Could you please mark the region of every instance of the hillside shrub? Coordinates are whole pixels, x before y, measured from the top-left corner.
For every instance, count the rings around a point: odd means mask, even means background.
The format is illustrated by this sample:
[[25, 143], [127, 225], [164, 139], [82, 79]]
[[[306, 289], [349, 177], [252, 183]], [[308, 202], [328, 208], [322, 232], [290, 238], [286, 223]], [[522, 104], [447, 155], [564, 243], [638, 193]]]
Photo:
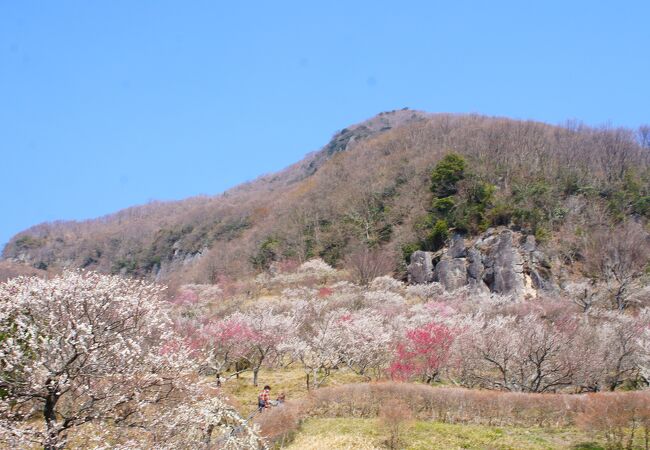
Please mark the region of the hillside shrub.
[[345, 266], [351, 273], [355, 281], [362, 285], [366, 285], [376, 278], [385, 275], [391, 274], [394, 270], [393, 259], [390, 254], [386, 249], [379, 248], [369, 249], [365, 247], [360, 247], [350, 252], [345, 260]]
[[404, 244], [401, 246], [403, 260], [408, 264], [410, 263], [410, 258], [412, 254], [416, 251], [421, 249], [421, 244], [418, 242], [413, 242]]
[[603, 434], [608, 449], [647, 448], [650, 443], [650, 391], [585, 394], [537, 394], [511, 393], [444, 387], [438, 387], [409, 383], [358, 383], [315, 390], [302, 402], [288, 402], [281, 408], [272, 409], [255, 420], [262, 427], [262, 435], [277, 443], [295, 433], [301, 420], [310, 417], [328, 417], [381, 418], [385, 427], [397, 426], [397, 438], [410, 419], [431, 420], [443, 423], [553, 428], [578, 426], [587, 432]]
[[16, 239], [15, 244], [18, 249], [22, 250], [39, 248], [45, 243], [43, 240], [29, 235], [24, 235]]
[[438, 163], [431, 173], [431, 191], [439, 198], [452, 196], [457, 193], [457, 183], [464, 178], [466, 165], [465, 158], [458, 154], [454, 153], [450, 153], [445, 156]]
[[256, 269], [261, 270], [267, 270], [270, 266], [272, 262], [279, 260], [281, 253], [281, 244], [280, 240], [274, 237], [267, 237], [259, 246], [257, 251], [251, 258], [251, 262]]
[[408, 423], [412, 418], [412, 413], [406, 404], [402, 401], [398, 399], [392, 399], [385, 403], [379, 413], [380, 424], [387, 431], [388, 437], [386, 443], [387, 447], [392, 450], [402, 448], [405, 433]]
[[442, 219], [437, 219], [425, 239], [423, 247], [424, 250], [434, 251], [442, 248], [449, 237], [449, 226], [446, 220]]
[[503, 426], [507, 425], [532, 426], [563, 426], [572, 425], [577, 414], [582, 408], [583, 396], [564, 394], [526, 394], [437, 387], [408, 383], [378, 383], [358, 384], [319, 389], [312, 392], [307, 413], [311, 416], [320, 417], [348, 417], [371, 418], [379, 416], [384, 405], [393, 399], [400, 399], [417, 420], [432, 420], [449, 423], [467, 423]]

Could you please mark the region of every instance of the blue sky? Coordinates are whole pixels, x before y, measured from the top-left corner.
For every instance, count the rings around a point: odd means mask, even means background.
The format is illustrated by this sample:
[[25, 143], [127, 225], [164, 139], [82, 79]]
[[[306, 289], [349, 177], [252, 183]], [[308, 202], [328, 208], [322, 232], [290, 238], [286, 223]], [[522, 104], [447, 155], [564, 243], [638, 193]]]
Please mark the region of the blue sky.
[[0, 1], [0, 246], [21, 229], [44, 221], [91, 218], [154, 199], [179, 199], [194, 195], [218, 193], [238, 183], [284, 167], [325, 144], [334, 131], [383, 111], [405, 107], [435, 112], [472, 112], [557, 123], [576, 118], [592, 125], [609, 124], [633, 127], [650, 122], [650, 1], [547, 1], [543, 2], [501, 1], [396, 1], [258, 2], [108, 0], [102, 1]]

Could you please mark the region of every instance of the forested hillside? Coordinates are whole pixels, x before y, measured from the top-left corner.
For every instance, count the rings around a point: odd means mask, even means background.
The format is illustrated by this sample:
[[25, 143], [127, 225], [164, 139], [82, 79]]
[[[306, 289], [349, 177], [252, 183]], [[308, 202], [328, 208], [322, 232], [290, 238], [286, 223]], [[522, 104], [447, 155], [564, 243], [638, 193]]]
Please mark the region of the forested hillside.
[[402, 278], [411, 252], [420, 249], [434, 251], [444, 246], [451, 235], [478, 236], [491, 227], [505, 227], [536, 238], [559, 273], [578, 273], [596, 279], [604, 269], [598, 255], [613, 237], [625, 235], [638, 249], [647, 247], [645, 226], [650, 214], [650, 129], [590, 128], [573, 122], [564, 126], [471, 115], [427, 114], [406, 109], [383, 113], [365, 122], [339, 131], [324, 148], [278, 174], [267, 175], [218, 195], [133, 207], [92, 221], [44, 223], [17, 234], [3, 250], [3, 258], [39, 269], [56, 270], [65, 267], [78, 267], [108, 272], [189, 282], [208, 283], [263, 271], [276, 263], [295, 264], [317, 256], [335, 266], [358, 266], [381, 260], [383, 272], [389, 270]]

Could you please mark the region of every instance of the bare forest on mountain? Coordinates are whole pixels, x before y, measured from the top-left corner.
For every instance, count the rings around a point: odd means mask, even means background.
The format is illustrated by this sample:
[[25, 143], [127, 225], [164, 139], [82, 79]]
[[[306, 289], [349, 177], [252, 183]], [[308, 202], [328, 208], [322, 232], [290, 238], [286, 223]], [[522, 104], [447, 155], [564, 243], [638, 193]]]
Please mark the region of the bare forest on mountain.
[[[323, 149], [279, 173], [267, 175], [219, 195], [133, 207], [102, 218], [81, 222], [57, 222], [38, 225], [15, 236], [4, 250], [3, 257], [40, 269], [56, 270], [73, 267], [179, 282], [211, 283], [262, 271], [281, 261], [301, 262], [318, 256], [334, 266], [358, 267], [360, 263], [370, 264], [373, 257], [390, 263], [380, 269], [403, 277], [410, 252], [419, 248], [437, 248], [452, 231], [475, 236], [492, 226], [508, 226], [535, 236], [558, 261], [595, 279], [605, 270], [593, 253], [602, 247], [596, 241], [630, 219], [644, 225], [650, 215], [649, 126], [637, 130], [587, 127], [575, 122], [560, 127], [533, 122], [469, 115], [427, 114], [404, 109], [381, 114], [370, 120], [338, 132]], [[464, 175], [452, 195], [437, 203], [439, 195], [432, 191], [431, 171], [448, 154], [460, 155], [464, 162]]]

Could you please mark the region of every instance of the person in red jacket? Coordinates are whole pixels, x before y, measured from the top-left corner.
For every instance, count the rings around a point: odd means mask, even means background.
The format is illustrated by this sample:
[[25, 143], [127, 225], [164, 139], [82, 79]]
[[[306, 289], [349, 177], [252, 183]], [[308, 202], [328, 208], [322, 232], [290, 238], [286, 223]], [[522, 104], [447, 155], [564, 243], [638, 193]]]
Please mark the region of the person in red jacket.
[[258, 396], [258, 409], [261, 413], [264, 409], [270, 408], [270, 393], [271, 387], [267, 385], [263, 389]]

